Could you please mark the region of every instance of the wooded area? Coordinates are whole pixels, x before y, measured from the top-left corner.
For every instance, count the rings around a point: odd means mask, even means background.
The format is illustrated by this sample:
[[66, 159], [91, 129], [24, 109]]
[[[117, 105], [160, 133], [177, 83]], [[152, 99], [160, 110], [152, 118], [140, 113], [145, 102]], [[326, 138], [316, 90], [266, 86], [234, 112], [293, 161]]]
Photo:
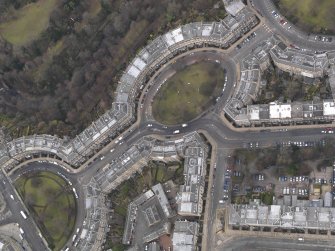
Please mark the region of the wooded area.
[[[184, 23], [205, 20], [218, 20], [226, 15], [221, 1], [215, 0], [140, 0], [59, 0], [56, 7], [51, 14], [48, 27], [35, 41], [23, 46], [12, 45], [0, 36], [0, 124], [7, 127], [13, 137], [30, 134], [43, 133], [73, 136], [82, 130], [106, 110], [110, 108], [113, 101], [113, 97], [120, 75], [130, 61], [143, 46], [150, 40], [172, 28]], [[0, 16], [4, 17], [1, 22], [11, 17], [10, 13], [15, 9], [20, 8], [35, 0], [6, 0], [0, 2]]]

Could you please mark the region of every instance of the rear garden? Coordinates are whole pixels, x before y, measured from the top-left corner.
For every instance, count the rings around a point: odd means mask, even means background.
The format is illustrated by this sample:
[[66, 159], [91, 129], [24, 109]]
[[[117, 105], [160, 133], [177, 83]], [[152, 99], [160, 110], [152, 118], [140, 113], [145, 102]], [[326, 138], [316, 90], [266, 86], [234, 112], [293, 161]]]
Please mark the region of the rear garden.
[[248, 203], [250, 199], [259, 199], [266, 205], [272, 204], [273, 200], [273, 196], [280, 199], [283, 195], [290, 194], [295, 194], [300, 198], [308, 199], [316, 186], [323, 186], [323, 191], [328, 191], [333, 179], [333, 164], [334, 158], [333, 153], [335, 149], [335, 142], [331, 137], [320, 142], [311, 143], [305, 143], [300, 146], [292, 144], [288, 146], [280, 146], [273, 148], [253, 148], [237, 149], [232, 156], [230, 162], [232, 188], [232, 203]]
[[262, 78], [266, 84], [261, 85], [260, 91], [258, 96], [258, 100], [254, 103], [263, 104], [267, 104], [271, 102], [278, 101], [286, 103], [286, 102], [291, 101], [299, 102], [302, 101], [311, 101], [316, 98], [323, 99], [327, 99], [332, 98], [332, 92], [330, 86], [329, 80], [327, 77], [312, 79], [301, 76], [289, 74], [280, 70], [276, 67], [272, 65], [263, 73]]
[[183, 174], [183, 164], [180, 162], [171, 162], [167, 164], [162, 162], [151, 161], [143, 170], [141, 173], [131, 178], [123, 183], [108, 196], [112, 204], [112, 220], [111, 225], [113, 226], [108, 234], [105, 247], [118, 251], [124, 251], [126, 247], [121, 244], [127, 214], [127, 210], [129, 203], [142, 193], [146, 191], [156, 184], [161, 183], [167, 192], [167, 195], [170, 200], [173, 200], [178, 189], [179, 185], [183, 184], [184, 179]]

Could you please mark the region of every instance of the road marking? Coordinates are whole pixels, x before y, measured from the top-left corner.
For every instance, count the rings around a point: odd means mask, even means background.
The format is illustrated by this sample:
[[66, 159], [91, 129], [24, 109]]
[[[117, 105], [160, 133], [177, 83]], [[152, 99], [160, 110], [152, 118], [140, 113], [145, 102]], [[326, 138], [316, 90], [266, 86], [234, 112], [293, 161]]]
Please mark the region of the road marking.
[[264, 23], [261, 25], [265, 28], [266, 32], [271, 33], [272, 33], [272, 30]]

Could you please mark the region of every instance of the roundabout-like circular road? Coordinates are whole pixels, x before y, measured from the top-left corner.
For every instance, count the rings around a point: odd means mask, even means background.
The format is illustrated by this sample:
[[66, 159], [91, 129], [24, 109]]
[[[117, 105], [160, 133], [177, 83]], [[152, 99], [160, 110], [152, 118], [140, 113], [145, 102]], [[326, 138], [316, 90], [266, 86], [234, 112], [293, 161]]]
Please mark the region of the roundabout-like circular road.
[[[269, 0], [253, 0], [252, 5], [260, 20], [257, 26], [253, 27], [227, 48], [223, 49], [207, 45], [186, 49], [181, 53], [171, 58], [171, 53], [168, 59], [149, 77], [140, 93], [137, 89], [131, 94], [135, 97], [139, 95], [138, 105], [136, 106], [137, 120], [117, 137], [103, 147], [97, 146], [92, 157], [77, 169], [70, 172], [58, 165], [47, 162], [34, 162], [23, 165], [9, 176], [13, 180], [27, 172], [48, 170], [69, 180], [78, 193], [77, 203], [78, 211], [75, 229], [80, 228], [87, 217], [85, 203], [85, 196], [82, 187], [92, 181], [94, 177], [116, 160], [121, 158], [128, 149], [145, 136], [156, 135], [166, 139], [173, 137], [178, 138], [188, 133], [196, 131], [204, 131], [214, 140], [217, 147], [217, 162], [224, 168], [226, 153], [232, 149], [244, 147], [251, 142], [257, 142], [259, 147], [270, 147], [284, 142], [303, 141], [320, 141], [325, 136], [319, 132], [322, 125], [306, 125], [286, 127], [282, 130], [270, 128], [234, 128], [222, 115], [223, 108], [231, 97], [241, 77], [240, 66], [241, 60], [253, 50], [261, 42], [276, 34], [287, 43], [292, 43], [298, 47], [316, 51], [335, 50], [335, 40], [331, 43], [316, 42], [311, 39], [311, 35], [307, 35], [301, 32], [294, 32], [296, 28], [288, 30], [282, 27], [273, 17], [271, 13], [273, 6]], [[156, 122], [152, 114], [152, 102], [160, 86], [175, 73], [176, 65], [181, 64], [189, 65], [206, 60], [217, 63], [226, 71], [227, 77], [226, 85], [215, 104], [200, 114], [194, 119], [187, 122], [187, 126], [176, 125], [168, 126]], [[205, 213], [207, 228], [204, 228], [207, 243], [214, 243], [214, 233], [211, 227], [214, 223], [213, 216], [218, 205], [218, 198], [222, 197], [222, 185], [224, 173], [222, 167], [221, 175], [217, 175], [213, 182], [218, 189], [213, 193], [211, 205]], [[252, 31], [257, 33], [256, 38], [239, 50], [235, 49], [236, 45], [241, 43]], [[34, 243], [34, 235], [28, 235], [28, 239], [37, 250], [41, 250], [41, 243]], [[73, 244], [70, 238], [66, 247]], [[178, 131], [177, 136], [173, 133]], [[8, 202], [13, 204], [9, 198]], [[212, 250], [209, 246], [207, 250]]]

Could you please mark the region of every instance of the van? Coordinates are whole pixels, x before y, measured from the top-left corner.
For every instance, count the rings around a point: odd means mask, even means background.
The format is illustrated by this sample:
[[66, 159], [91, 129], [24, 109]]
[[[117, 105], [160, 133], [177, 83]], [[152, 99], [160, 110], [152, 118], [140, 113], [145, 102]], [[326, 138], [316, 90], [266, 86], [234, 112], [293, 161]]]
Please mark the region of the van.
[[27, 219], [27, 215], [22, 211], [20, 211], [20, 213], [24, 219]]
[[74, 193], [76, 198], [78, 199], [79, 197], [77, 193], [75, 188], [72, 188], [72, 189]]

